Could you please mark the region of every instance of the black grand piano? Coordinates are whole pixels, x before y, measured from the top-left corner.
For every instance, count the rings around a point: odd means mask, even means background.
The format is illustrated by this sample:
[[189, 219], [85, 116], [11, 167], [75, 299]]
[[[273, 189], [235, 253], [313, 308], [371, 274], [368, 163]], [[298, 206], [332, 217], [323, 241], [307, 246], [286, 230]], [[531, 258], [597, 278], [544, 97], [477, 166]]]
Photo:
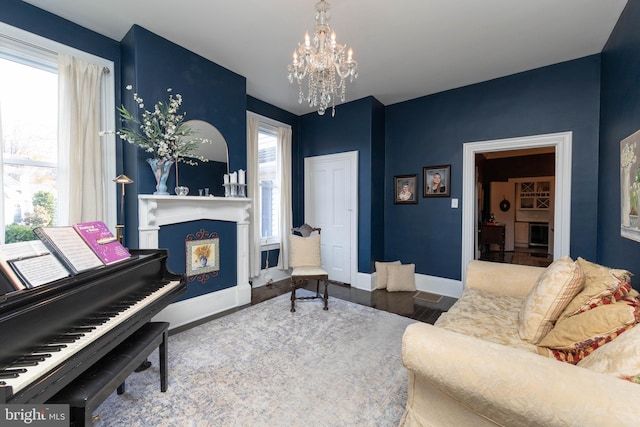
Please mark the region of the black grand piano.
[[44, 403], [145, 324], [155, 315], [187, 290], [185, 278], [169, 271], [166, 264], [168, 256], [166, 250], [131, 250], [132, 257], [124, 261], [34, 288], [11, 292], [5, 277], [0, 275], [0, 301], [0, 403]]

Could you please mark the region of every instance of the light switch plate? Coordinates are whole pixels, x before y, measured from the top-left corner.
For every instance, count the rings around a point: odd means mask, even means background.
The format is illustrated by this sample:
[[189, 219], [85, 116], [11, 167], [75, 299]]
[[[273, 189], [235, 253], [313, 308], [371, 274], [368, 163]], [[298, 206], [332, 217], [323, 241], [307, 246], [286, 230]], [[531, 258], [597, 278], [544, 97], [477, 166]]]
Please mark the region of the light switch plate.
[[458, 199], [456, 198], [452, 198], [451, 201], [451, 208], [458, 208]]

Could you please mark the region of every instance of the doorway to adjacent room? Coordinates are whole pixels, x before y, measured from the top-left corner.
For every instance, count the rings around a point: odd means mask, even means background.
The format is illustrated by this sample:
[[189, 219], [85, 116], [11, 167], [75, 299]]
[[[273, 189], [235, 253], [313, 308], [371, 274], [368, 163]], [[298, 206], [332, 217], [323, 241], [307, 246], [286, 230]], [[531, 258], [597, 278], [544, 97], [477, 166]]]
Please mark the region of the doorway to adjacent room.
[[[487, 153], [509, 152], [515, 150], [528, 150], [551, 149], [555, 154], [555, 165], [554, 194], [551, 202], [554, 207], [553, 212], [550, 216], [548, 222], [552, 230], [549, 244], [552, 249], [553, 259], [569, 254], [570, 230], [571, 154], [572, 132], [540, 135], [489, 141], [464, 143], [463, 175], [462, 226], [462, 277], [464, 281], [466, 266], [471, 260], [480, 258], [479, 232], [479, 226], [483, 222], [482, 214], [478, 208], [482, 190], [478, 184], [478, 166], [476, 160], [477, 155]], [[536, 251], [527, 251], [527, 258], [537, 258]], [[526, 222], [538, 222], [532, 220]]]

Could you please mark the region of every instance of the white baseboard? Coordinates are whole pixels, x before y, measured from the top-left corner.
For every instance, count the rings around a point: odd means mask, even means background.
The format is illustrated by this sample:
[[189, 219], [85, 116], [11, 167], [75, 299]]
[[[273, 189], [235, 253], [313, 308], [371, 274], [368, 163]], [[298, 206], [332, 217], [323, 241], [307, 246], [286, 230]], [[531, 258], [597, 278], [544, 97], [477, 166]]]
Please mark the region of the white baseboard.
[[[170, 304], [151, 320], [156, 321], [165, 321], [171, 324], [170, 329], [177, 328], [226, 311], [250, 304], [250, 295], [240, 291], [237, 286], [229, 288]], [[455, 298], [459, 298], [463, 289], [461, 281], [438, 277], [416, 274], [415, 278], [417, 290]], [[351, 287], [371, 292], [376, 288], [376, 273], [357, 273], [357, 283]], [[268, 271], [274, 282], [290, 278], [290, 272], [273, 268]], [[264, 269], [258, 278], [254, 278], [253, 288], [266, 285]]]
[[420, 274], [415, 274], [416, 288], [417, 290], [455, 298], [459, 298], [462, 294], [463, 286], [461, 281], [445, 278]]
[[[416, 289], [422, 291], [455, 298], [459, 298], [462, 292], [463, 288], [461, 281], [439, 277], [415, 273]], [[377, 273], [376, 272], [370, 274], [362, 273], [358, 273], [358, 283], [356, 287], [363, 290], [372, 291], [376, 289], [377, 279]]]
[[282, 270], [275, 268], [269, 268], [268, 273], [265, 269], [261, 270], [260, 275], [252, 279], [252, 287], [254, 288], [266, 285], [268, 284], [265, 278], [267, 274], [272, 278], [272, 282], [276, 282], [284, 280], [288, 280], [291, 276], [291, 270]]
[[250, 292], [248, 296], [240, 294], [237, 286], [229, 288], [173, 303], [168, 306], [155, 316], [153, 317], [152, 321], [162, 321], [170, 323], [170, 329], [172, 329], [192, 323], [216, 314], [245, 305], [250, 304]]
[[352, 287], [363, 290], [367, 291], [371, 291], [375, 289], [375, 274], [362, 273], [358, 272], [356, 278], [356, 283], [351, 285]]

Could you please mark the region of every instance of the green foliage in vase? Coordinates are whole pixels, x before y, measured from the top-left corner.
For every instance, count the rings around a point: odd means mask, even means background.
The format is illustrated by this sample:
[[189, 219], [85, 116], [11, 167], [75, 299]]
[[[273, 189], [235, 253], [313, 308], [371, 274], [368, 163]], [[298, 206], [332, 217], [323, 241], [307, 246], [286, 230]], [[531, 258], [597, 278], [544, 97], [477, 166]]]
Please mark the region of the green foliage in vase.
[[[174, 96], [171, 88], [168, 88], [169, 98], [167, 103], [160, 101], [155, 104], [152, 111], [145, 109], [143, 99], [137, 93], [133, 92], [133, 98], [141, 112], [141, 119], [127, 110], [124, 106], [117, 108], [121, 118], [126, 124], [123, 128], [116, 133], [122, 139], [141, 148], [146, 152], [151, 154], [153, 158], [196, 165], [198, 160], [206, 163], [207, 159], [196, 154], [200, 144], [212, 142], [207, 139], [191, 137], [197, 132], [184, 122], [185, 114], [178, 111], [182, 103], [182, 97], [179, 93]], [[132, 90], [130, 84], [126, 90]]]

